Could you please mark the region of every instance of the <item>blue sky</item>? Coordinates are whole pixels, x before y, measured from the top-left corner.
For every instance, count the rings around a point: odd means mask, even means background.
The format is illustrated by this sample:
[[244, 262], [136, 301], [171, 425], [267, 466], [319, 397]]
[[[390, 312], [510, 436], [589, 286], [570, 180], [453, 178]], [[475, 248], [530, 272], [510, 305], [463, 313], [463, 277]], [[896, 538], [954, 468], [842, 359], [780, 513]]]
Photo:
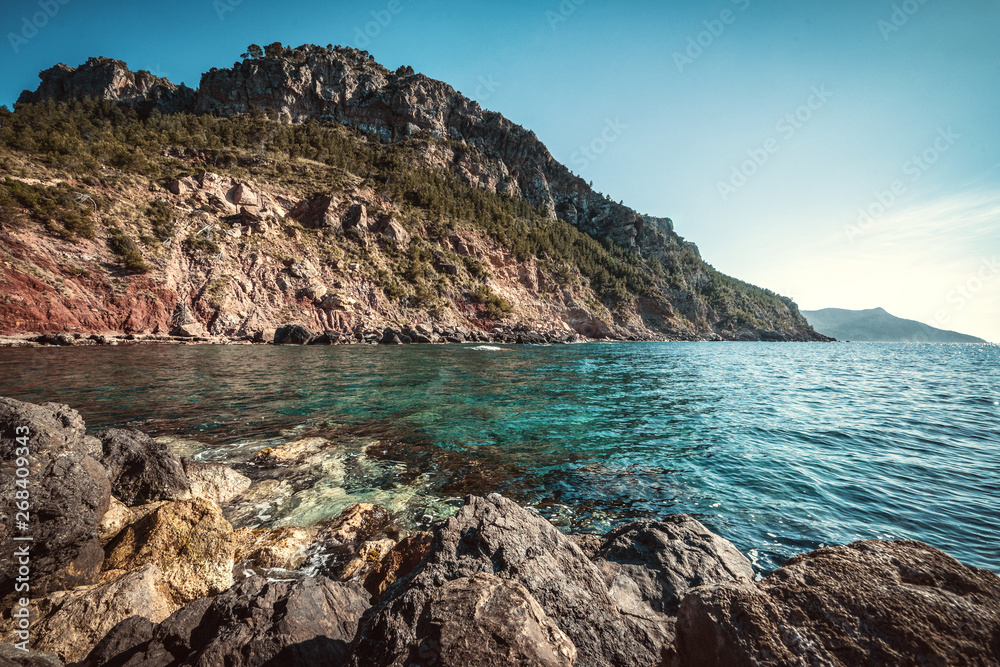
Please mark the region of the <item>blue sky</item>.
[[[431, 0], [311, 1], [205, 0], [158, 3], [69, 0], [4, 0], [1, 7], [0, 104], [12, 105], [21, 89], [36, 87], [38, 71], [61, 61], [76, 66], [92, 55], [105, 55], [194, 86], [209, 67], [230, 67], [249, 43], [342, 44], [363, 47], [390, 69], [407, 63], [535, 131], [557, 158], [605, 192], [643, 212], [674, 218], [678, 232], [699, 245], [706, 259], [720, 270], [794, 297], [804, 309], [883, 307], [894, 314], [1000, 341], [1000, 45], [1000, 4], [993, 0], [847, 0], [835, 3], [806, 0], [715, 0], [703, 2], [601, 2], [594, 0], [523, 2], [435, 2]], [[597, 141], [611, 125], [612, 143]]]

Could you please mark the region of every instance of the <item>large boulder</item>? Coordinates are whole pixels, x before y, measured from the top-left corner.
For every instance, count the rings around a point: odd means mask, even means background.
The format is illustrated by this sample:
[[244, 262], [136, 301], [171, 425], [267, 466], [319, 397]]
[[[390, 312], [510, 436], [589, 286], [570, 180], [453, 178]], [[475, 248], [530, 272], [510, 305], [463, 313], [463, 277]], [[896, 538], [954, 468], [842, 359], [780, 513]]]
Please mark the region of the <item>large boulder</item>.
[[167, 665], [225, 665], [229, 667], [261, 667], [268, 665], [344, 665], [349, 660], [348, 645], [356, 630], [358, 620], [368, 606], [367, 594], [357, 585], [337, 583], [321, 577], [275, 582], [254, 576], [212, 599], [199, 600], [179, 610], [161, 624], [155, 625], [133, 618], [122, 623], [109, 633], [82, 663], [81, 667], [163, 667]]
[[[53, 404], [34, 405], [0, 397], [0, 479], [5, 480], [0, 487], [0, 544], [6, 545], [0, 551], [0, 599], [14, 593], [19, 568], [17, 551], [23, 548], [29, 552], [31, 597], [41, 597], [51, 592], [97, 583], [104, 554], [98, 538], [98, 526], [110, 505], [111, 489], [107, 474], [95, 457], [101, 456], [99, 442], [85, 435], [85, 423], [76, 411], [65, 406]], [[16, 502], [26, 502], [28, 519], [26, 528], [19, 528]], [[15, 537], [32, 537], [32, 542], [14, 541]]]
[[714, 585], [695, 589], [683, 600], [677, 624], [676, 665], [692, 667], [787, 665], [821, 665], [825, 667], [881, 667], [887, 665], [1000, 665], [1000, 577], [991, 572], [966, 566], [932, 547], [913, 541], [864, 541], [820, 550], [794, 558], [755, 585], [749, 583]]
[[162, 572], [165, 585], [176, 604], [184, 604], [199, 598], [216, 594], [231, 587], [234, 562], [233, 530], [215, 503], [196, 499], [161, 503], [145, 508], [136, 508], [139, 519], [118, 534], [106, 547], [105, 570], [134, 570], [149, 564], [156, 564]]
[[575, 646], [521, 584], [483, 573], [450, 581], [437, 590], [424, 610], [427, 630], [421, 643], [410, 657], [412, 664], [431, 664], [443, 667], [505, 667], [510, 666], [571, 667], [578, 657]]
[[290, 217], [310, 228], [318, 229], [337, 230], [341, 228], [341, 215], [339, 211], [339, 201], [331, 195], [318, 195], [310, 199], [303, 200], [293, 207], [289, 213]]
[[[401, 665], [412, 659], [421, 646], [434, 639], [425, 620], [442, 584], [484, 573], [521, 585], [576, 647], [580, 665], [652, 665], [662, 658], [664, 630], [648, 633], [643, 626], [628, 619], [609, 592], [602, 573], [573, 542], [541, 517], [494, 493], [487, 498], [468, 497], [465, 506], [436, 530], [431, 552], [413, 572], [388, 589], [384, 599], [364, 616], [354, 648], [372, 665]], [[656, 624], [659, 619], [650, 609], [640, 620], [643, 625]]]
[[129, 507], [160, 501], [187, 499], [191, 497], [191, 489], [179, 457], [172, 453], [166, 444], [158, 443], [147, 435], [136, 430], [106, 429], [97, 434], [102, 444], [103, 455], [101, 460], [111, 480], [113, 494]]
[[150, 565], [113, 581], [50, 594], [36, 602], [36, 615], [32, 628], [34, 648], [55, 655], [67, 664], [84, 658], [109, 631], [124, 619], [138, 615], [159, 623], [167, 618], [177, 607], [170, 598], [163, 584], [160, 571], [156, 566]]
[[273, 341], [274, 345], [307, 345], [318, 336], [313, 332], [300, 325], [286, 325], [276, 329]]
[[190, 486], [193, 497], [212, 501], [220, 505], [226, 504], [246, 491], [251, 485], [250, 479], [225, 465], [217, 463], [198, 462], [188, 458], [182, 458], [183, 469]]

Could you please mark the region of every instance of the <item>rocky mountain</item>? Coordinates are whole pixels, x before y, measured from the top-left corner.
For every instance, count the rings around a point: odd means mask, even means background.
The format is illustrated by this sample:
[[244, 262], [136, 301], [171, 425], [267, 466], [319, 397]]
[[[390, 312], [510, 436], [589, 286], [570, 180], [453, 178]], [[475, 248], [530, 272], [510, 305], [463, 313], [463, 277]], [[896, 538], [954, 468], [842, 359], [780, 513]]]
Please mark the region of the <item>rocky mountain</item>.
[[919, 322], [896, 317], [881, 308], [858, 311], [830, 308], [817, 311], [802, 311], [804, 315], [817, 331], [840, 340], [864, 342], [921, 342], [944, 343], [986, 343], [983, 339], [951, 331], [941, 330]]
[[[252, 333], [290, 323], [337, 331], [431, 321], [488, 331], [502, 323], [613, 338], [821, 340], [789, 300], [718, 273], [702, 260], [695, 245], [677, 236], [669, 219], [643, 215], [599, 193], [555, 159], [533, 133], [409, 67], [390, 72], [362, 50], [307, 45], [293, 49], [276, 44], [249, 49], [242, 62], [205, 73], [196, 92], [108, 58], [93, 58], [77, 69], [62, 64], [42, 72], [39, 89], [23, 93], [14, 112], [0, 117], [0, 205], [5, 211], [7, 299], [0, 303], [0, 334], [34, 330], [162, 332], [186, 323], [216, 334]], [[75, 233], [72, 221], [81, 221], [88, 233]]]

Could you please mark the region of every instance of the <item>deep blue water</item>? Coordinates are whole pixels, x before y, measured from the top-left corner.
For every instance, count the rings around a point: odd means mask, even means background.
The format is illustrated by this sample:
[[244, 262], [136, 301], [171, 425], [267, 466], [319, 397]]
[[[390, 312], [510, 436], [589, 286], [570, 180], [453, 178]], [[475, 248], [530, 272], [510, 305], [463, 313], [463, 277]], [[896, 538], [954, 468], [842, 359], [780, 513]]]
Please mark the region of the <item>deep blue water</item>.
[[521, 347], [452, 346], [296, 348], [256, 347], [157, 347], [0, 350], [0, 394], [24, 400], [65, 402], [80, 410], [91, 428], [129, 424], [161, 436], [181, 436], [174, 445], [200, 457], [227, 461], [254, 476], [246, 461], [261, 447], [318, 433], [333, 441], [302, 485], [262, 514], [262, 521], [294, 523], [333, 514], [358, 498], [389, 504], [407, 522], [418, 524], [451, 512], [465, 494], [500, 491], [538, 510], [566, 530], [602, 531], [632, 518], [688, 512], [731, 541], [766, 571], [790, 556], [822, 545], [874, 538], [910, 538], [928, 542], [967, 563], [1000, 571], [1000, 347], [993, 345], [845, 344], [707, 344], [667, 343]]

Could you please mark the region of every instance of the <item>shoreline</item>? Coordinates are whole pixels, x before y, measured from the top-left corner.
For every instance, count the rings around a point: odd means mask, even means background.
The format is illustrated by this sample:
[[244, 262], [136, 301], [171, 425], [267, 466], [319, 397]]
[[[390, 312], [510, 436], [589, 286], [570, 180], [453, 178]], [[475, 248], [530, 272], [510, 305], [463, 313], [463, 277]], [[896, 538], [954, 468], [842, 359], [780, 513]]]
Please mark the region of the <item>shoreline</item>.
[[[991, 571], [968, 567], [928, 545], [906, 540], [858, 542], [797, 555], [761, 579], [745, 555], [688, 514], [636, 520], [602, 535], [562, 533], [546, 519], [498, 494], [468, 495], [459, 511], [422, 532], [407, 531], [386, 507], [357, 502], [336, 517], [313, 524], [250, 528], [232, 512], [274, 496], [280, 478], [253, 481], [226, 465], [185, 459], [138, 430], [109, 428], [88, 436], [82, 417], [69, 406], [0, 399], [0, 473], [7, 480], [21, 464], [31, 477], [32, 534], [30, 646], [47, 652], [26, 657], [49, 665], [184, 664], [259, 666], [276, 661], [291, 665], [344, 664], [353, 667], [414, 664], [487, 665], [654, 665], [665, 667], [790, 664], [805, 661], [834, 665], [910, 664], [933, 655], [947, 664], [997, 664], [990, 637], [1000, 622], [1000, 578]], [[307, 439], [261, 449], [252, 456], [254, 465], [278, 469], [309, 458], [318, 446]], [[1, 552], [2, 641], [16, 643], [14, 579], [10, 553]], [[2, 523], [0, 541], [15, 538], [14, 526]], [[5, 507], [15, 502], [9, 483], [0, 492]], [[30, 446], [30, 459], [16, 463], [15, 449]], [[242, 652], [248, 641], [256, 647], [253, 656]]]

